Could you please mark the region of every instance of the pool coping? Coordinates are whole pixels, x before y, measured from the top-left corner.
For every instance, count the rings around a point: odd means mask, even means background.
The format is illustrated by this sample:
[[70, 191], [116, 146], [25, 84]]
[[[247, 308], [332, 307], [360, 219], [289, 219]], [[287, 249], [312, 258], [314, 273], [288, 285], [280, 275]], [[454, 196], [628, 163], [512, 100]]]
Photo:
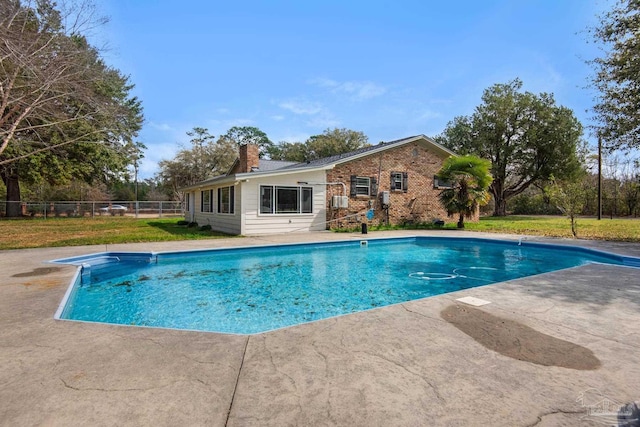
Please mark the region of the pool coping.
[[[468, 241], [476, 243], [489, 243], [521, 247], [535, 247], [551, 249], [562, 249], [585, 254], [591, 254], [618, 261], [620, 266], [634, 268], [640, 268], [640, 257], [634, 257], [617, 254], [596, 249], [565, 245], [554, 243], [546, 243], [517, 240], [502, 240], [486, 238], [468, 237], [447, 237], [411, 235], [412, 236], [362, 238], [358, 241], [353, 239], [346, 240], [324, 241], [320, 240], [311, 242], [257, 245], [166, 251], [154, 251], [148, 252], [128, 251], [100, 252], [66, 258], [56, 259], [47, 262], [54, 264], [64, 264], [77, 266], [76, 274], [72, 278], [59, 306], [54, 315], [54, 319], [64, 321], [95, 323], [104, 323], [119, 326], [167, 329], [181, 331], [206, 332], [245, 336], [271, 332], [300, 325], [367, 311], [409, 302], [414, 300], [401, 301], [377, 307], [373, 307], [353, 312], [342, 313], [291, 325], [287, 325], [255, 332], [236, 332], [182, 328], [162, 326], [134, 325], [67, 318], [63, 317], [70, 299], [86, 272], [90, 275], [93, 266], [107, 263], [115, 258], [119, 263], [122, 257], [135, 262], [139, 260], [157, 263], [159, 257], [170, 257], [186, 255], [241, 251], [287, 247], [321, 247], [347, 244], [351, 246], [363, 246], [363, 242], [382, 242], [386, 241], [397, 242], [416, 240], [439, 242], [453, 239]], [[415, 300], [432, 297], [438, 295], [430, 295]], [[517, 279], [522, 279], [536, 275], [528, 275]], [[488, 285], [497, 284], [503, 282], [493, 282]]]

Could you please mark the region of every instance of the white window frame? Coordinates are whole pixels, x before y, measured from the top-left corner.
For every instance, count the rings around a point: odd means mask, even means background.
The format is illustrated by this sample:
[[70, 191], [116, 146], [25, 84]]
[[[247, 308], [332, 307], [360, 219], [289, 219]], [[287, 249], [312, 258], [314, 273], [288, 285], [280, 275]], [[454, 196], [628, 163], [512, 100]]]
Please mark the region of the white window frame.
[[[227, 186], [223, 187], [219, 187], [217, 190], [217, 194], [218, 198], [217, 203], [217, 213], [221, 215], [235, 215], [235, 186]], [[227, 204], [227, 211], [223, 210], [222, 198], [222, 194], [225, 189], [229, 191], [229, 200]]]
[[[309, 186], [298, 186], [276, 185], [260, 185], [258, 193], [258, 215], [265, 216], [300, 215], [313, 215], [313, 187]], [[297, 205], [297, 212], [278, 212], [278, 190], [293, 190], [294, 188], [297, 192], [297, 196], [298, 200]], [[270, 212], [263, 212], [263, 188], [270, 188]], [[303, 197], [305, 192], [309, 192], [310, 202], [310, 206], [308, 210], [303, 212], [304, 208], [304, 201]]]
[[[356, 182], [355, 186], [356, 190], [356, 197], [361, 196], [369, 197], [371, 196], [370, 192], [371, 188], [371, 178], [369, 177], [365, 177], [357, 176], [356, 178]], [[364, 188], [366, 187], [366, 193], [360, 193], [359, 190]], [[363, 183], [364, 180], [366, 180], [366, 186]]]
[[[202, 190], [201, 192], [201, 196], [200, 211], [203, 213], [213, 213], [213, 189], [208, 189], [210, 190]], [[208, 193], [209, 197], [208, 203], [205, 206], [205, 193]]]

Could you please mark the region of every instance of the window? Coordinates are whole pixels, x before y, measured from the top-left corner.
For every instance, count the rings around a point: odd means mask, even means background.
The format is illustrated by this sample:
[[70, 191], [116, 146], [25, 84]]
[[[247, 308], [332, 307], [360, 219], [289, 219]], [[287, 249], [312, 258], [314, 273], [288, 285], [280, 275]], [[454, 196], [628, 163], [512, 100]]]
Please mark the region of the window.
[[441, 189], [449, 189], [453, 187], [451, 182], [445, 181], [440, 180], [437, 176], [434, 176], [434, 188]]
[[369, 196], [370, 194], [370, 178], [366, 177], [356, 177], [356, 185], [355, 183], [356, 191], [356, 195], [364, 195]]
[[260, 186], [260, 214], [289, 214], [312, 213], [312, 204], [313, 192], [311, 187], [268, 186]]
[[377, 183], [376, 178], [372, 177], [365, 177], [352, 175], [350, 180], [351, 188], [350, 193], [351, 197], [364, 196], [375, 196], [377, 193]]
[[304, 213], [312, 213], [312, 201], [313, 195], [312, 188], [308, 187], [302, 187], [301, 192], [302, 190], [302, 195], [301, 212]]
[[218, 188], [218, 213], [229, 214], [234, 214], [234, 193], [235, 187], [233, 186]]
[[260, 214], [274, 214], [273, 191], [273, 186], [260, 186]]
[[293, 213], [299, 213], [299, 189], [294, 187], [276, 187], [276, 213], [280, 214]]
[[390, 187], [391, 191], [402, 191], [407, 192], [408, 188], [408, 172], [391, 172], [391, 178]]
[[213, 190], [204, 190], [206, 191], [201, 191], [201, 212], [213, 212]]

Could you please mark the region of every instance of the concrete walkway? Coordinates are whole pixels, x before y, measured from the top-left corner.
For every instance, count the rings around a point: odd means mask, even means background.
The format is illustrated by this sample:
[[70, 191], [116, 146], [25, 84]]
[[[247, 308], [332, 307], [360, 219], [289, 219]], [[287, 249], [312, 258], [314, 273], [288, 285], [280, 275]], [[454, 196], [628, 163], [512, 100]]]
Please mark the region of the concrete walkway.
[[[51, 269], [46, 260], [108, 250], [169, 250], [327, 240], [361, 239], [359, 234], [311, 233], [252, 238], [6, 251], [0, 252], [0, 426], [132, 425], [173, 426], [326, 426], [397, 426], [438, 425], [463, 426], [603, 425], [606, 417], [595, 411], [616, 412], [621, 405], [640, 399], [640, 269], [592, 265], [501, 283], [250, 336], [229, 335], [106, 325], [53, 320], [54, 314], [76, 269], [68, 265]], [[520, 335], [524, 329], [557, 342], [561, 340], [596, 357], [599, 367], [578, 369], [527, 362], [527, 355], [541, 350]], [[497, 320], [478, 329], [483, 339], [465, 333], [442, 314], [444, 309], [474, 314], [479, 310]], [[640, 244], [561, 240], [562, 244], [577, 244], [640, 257]], [[511, 236], [456, 232], [388, 232], [368, 234], [372, 237], [430, 234], [515, 239]], [[468, 295], [491, 302], [475, 310], [455, 300]], [[515, 347], [523, 361], [495, 349]], [[545, 355], [554, 358], [555, 346], [545, 347]], [[500, 334], [507, 329], [514, 333], [510, 339]]]

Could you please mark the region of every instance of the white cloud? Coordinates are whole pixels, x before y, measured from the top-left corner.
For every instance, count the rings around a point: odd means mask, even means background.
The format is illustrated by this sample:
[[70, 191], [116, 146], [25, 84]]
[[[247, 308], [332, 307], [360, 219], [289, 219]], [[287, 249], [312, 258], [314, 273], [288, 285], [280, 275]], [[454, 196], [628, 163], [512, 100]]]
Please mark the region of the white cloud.
[[278, 103], [278, 106], [295, 114], [309, 117], [305, 122], [307, 126], [324, 128], [336, 126], [340, 124], [340, 121], [336, 119], [332, 113], [319, 103], [306, 100], [296, 99], [290, 99]]
[[371, 99], [385, 94], [387, 90], [385, 87], [369, 81], [350, 81], [340, 82], [326, 78], [317, 78], [309, 81], [310, 83], [320, 87], [331, 89], [331, 92], [335, 94], [346, 94], [354, 100], [358, 101]]
[[272, 120], [277, 121], [281, 121], [285, 119], [285, 117], [281, 115], [274, 115], [270, 117]]
[[149, 122], [149, 125], [154, 128], [163, 131], [173, 131], [174, 129], [169, 125], [165, 123], [161, 123]]
[[278, 104], [279, 107], [292, 112], [299, 115], [313, 115], [321, 113], [324, 110], [321, 104], [309, 101], [292, 99], [293, 100], [289, 100], [283, 101]]
[[326, 115], [316, 116], [311, 118], [305, 122], [308, 126], [320, 128], [328, 128], [335, 127], [339, 126], [341, 122], [333, 117]]
[[140, 162], [139, 171], [139, 175], [141, 179], [153, 177], [159, 171], [158, 164], [161, 160], [172, 160], [180, 149], [179, 143], [175, 142], [171, 143], [167, 142], [164, 143], [153, 143], [147, 144], [148, 148], [144, 153], [144, 157]]

